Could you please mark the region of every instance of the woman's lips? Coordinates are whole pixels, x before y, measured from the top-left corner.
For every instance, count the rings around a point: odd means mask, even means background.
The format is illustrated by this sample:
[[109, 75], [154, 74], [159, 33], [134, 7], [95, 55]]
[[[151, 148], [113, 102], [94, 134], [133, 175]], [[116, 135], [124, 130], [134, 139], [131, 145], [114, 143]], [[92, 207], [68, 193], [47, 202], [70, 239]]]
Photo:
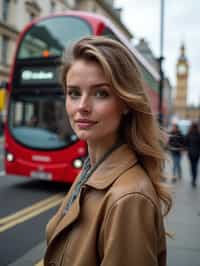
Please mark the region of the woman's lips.
[[77, 120], [75, 121], [77, 125], [80, 129], [88, 129], [95, 125], [97, 122], [96, 121], [84, 120]]

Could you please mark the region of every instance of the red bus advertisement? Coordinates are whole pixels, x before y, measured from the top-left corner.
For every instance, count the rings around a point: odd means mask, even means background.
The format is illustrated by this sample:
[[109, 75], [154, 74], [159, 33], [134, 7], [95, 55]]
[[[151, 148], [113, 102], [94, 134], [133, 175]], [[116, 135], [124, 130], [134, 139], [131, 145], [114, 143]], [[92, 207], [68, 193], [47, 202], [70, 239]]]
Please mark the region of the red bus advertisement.
[[[19, 37], [8, 84], [8, 103], [7, 116], [5, 126], [5, 170], [8, 175], [17, 175], [32, 178], [36, 178], [60, 182], [72, 182], [80, 170], [82, 166], [83, 161], [87, 154], [87, 148], [85, 143], [79, 140], [72, 130], [67, 117], [65, 109], [65, 98], [59, 80], [59, 68], [61, 64], [61, 59], [65, 48], [84, 36], [93, 35], [105, 35], [118, 40], [125, 44], [133, 53], [143, 73], [147, 91], [153, 100], [151, 101], [156, 103], [158, 96], [158, 89], [159, 75], [131, 45], [127, 39], [119, 32], [115, 28], [107, 19], [97, 15], [84, 12], [69, 11], [64, 13], [41, 18], [30, 23], [21, 33]], [[153, 106], [154, 110], [158, 107]]]

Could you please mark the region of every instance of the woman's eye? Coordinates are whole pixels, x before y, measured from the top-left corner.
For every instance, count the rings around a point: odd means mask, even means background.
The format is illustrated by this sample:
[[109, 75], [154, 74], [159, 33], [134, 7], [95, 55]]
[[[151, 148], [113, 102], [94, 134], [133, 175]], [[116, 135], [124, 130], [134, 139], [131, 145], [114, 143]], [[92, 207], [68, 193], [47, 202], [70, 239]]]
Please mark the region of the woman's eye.
[[68, 95], [73, 98], [76, 98], [80, 96], [80, 93], [78, 89], [70, 89], [68, 90], [67, 91], [67, 95]]
[[105, 98], [109, 96], [109, 93], [105, 90], [97, 90], [95, 94], [96, 97], [101, 98]]

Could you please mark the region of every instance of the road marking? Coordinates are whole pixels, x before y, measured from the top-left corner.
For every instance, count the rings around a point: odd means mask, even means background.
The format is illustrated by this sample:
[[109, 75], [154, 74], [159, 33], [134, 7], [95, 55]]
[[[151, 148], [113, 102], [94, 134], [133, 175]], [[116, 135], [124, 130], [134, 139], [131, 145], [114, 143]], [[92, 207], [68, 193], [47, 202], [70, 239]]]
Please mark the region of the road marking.
[[12, 227], [16, 226], [16, 225], [34, 217], [48, 210], [49, 209], [54, 207], [60, 204], [64, 196], [63, 195], [59, 193], [59, 194], [53, 196], [49, 198], [36, 203], [30, 207], [28, 207], [19, 211], [16, 213], [0, 219], [0, 233], [5, 231]]
[[42, 207], [42, 206], [54, 201], [63, 197], [59, 192], [58, 194], [57, 194], [46, 199], [40, 201], [36, 203], [29, 207], [27, 207], [13, 214], [7, 216], [3, 218], [0, 218], [0, 225], [4, 224], [16, 219], [33, 211], [34, 210], [38, 209], [38, 208]]
[[43, 260], [39, 261], [39, 262], [34, 265], [36, 266], [44, 266]]
[[5, 171], [0, 171], [0, 176], [5, 176], [5, 174], [6, 176]]

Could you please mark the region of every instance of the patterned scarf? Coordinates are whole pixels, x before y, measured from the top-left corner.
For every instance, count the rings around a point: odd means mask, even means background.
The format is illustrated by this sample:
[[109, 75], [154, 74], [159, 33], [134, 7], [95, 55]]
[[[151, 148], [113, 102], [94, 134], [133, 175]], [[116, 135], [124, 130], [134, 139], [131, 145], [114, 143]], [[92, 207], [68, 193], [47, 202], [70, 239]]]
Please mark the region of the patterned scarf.
[[116, 149], [124, 143], [120, 141], [118, 141], [118, 142], [111, 146], [111, 148], [102, 156], [98, 162], [97, 161], [93, 167], [91, 167], [89, 156], [86, 158], [84, 163], [83, 168], [80, 175], [79, 180], [76, 185], [69, 199], [63, 212], [63, 214], [66, 214], [69, 209], [70, 208], [80, 192], [82, 186], [88, 179], [101, 163]]

